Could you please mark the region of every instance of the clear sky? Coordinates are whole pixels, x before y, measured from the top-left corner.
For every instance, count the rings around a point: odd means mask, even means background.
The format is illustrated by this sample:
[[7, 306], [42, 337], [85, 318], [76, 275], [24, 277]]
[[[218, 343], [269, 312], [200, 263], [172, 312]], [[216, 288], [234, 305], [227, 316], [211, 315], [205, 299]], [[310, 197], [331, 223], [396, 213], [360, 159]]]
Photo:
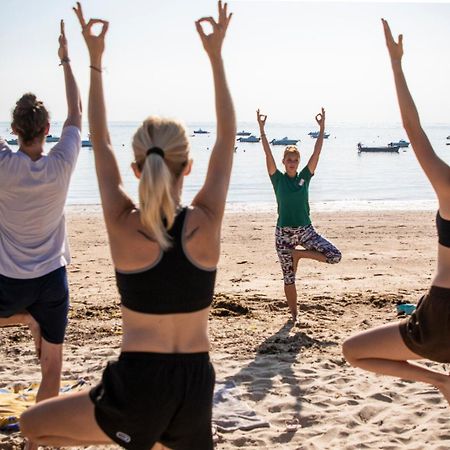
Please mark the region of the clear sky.
[[[450, 2], [429, 2], [295, 1], [236, 0], [229, 2], [229, 9], [234, 13], [224, 46], [224, 59], [239, 121], [253, 121], [258, 106], [275, 122], [310, 122], [322, 105], [326, 108], [329, 123], [349, 122], [358, 123], [399, 122], [399, 113], [380, 18], [388, 19], [394, 34], [404, 33], [404, 70], [424, 123], [449, 123], [450, 116]], [[154, 113], [181, 118], [187, 122], [214, 121], [213, 94], [209, 64], [195, 30], [194, 21], [203, 15], [216, 15], [216, 0], [87, 0], [82, 3], [86, 17], [99, 17], [111, 21], [104, 59], [108, 120], [138, 121]], [[89, 60], [76, 18], [71, 9], [75, 2], [67, 0], [0, 0], [2, 66], [0, 88], [0, 121], [8, 121], [15, 102], [24, 92], [32, 91], [48, 105], [54, 121], [65, 119], [66, 112], [62, 69], [58, 67], [57, 44], [60, 17], [65, 20], [72, 65], [81, 89], [85, 112], [87, 108]]]

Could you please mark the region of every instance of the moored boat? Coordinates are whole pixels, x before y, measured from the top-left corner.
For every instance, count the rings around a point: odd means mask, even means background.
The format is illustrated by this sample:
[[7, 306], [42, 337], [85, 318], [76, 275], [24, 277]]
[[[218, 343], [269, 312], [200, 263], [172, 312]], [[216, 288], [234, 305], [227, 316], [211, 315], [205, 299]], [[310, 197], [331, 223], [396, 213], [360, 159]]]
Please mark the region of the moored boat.
[[401, 139], [397, 142], [391, 142], [387, 145], [390, 147], [394, 147], [397, 146], [401, 148], [405, 148], [409, 147], [410, 143], [402, 139]]
[[250, 136], [251, 134], [251, 132], [248, 132], [243, 130], [238, 132], [235, 134], [238, 136]]
[[358, 143], [358, 153], [365, 152], [371, 153], [382, 152], [395, 153], [399, 153], [399, 146], [381, 146], [371, 147], [365, 146], [360, 143]]
[[54, 136], [50, 134], [46, 136], [46, 143], [53, 143], [58, 142], [60, 138], [56, 136]]
[[192, 131], [195, 133], [193, 134], [209, 134], [209, 131], [204, 130], [200, 128], [197, 130]]
[[287, 137], [285, 137], [281, 139], [272, 139], [274, 140], [270, 141], [270, 144], [275, 145], [295, 145], [301, 140], [297, 139], [290, 139]]
[[243, 143], [258, 143], [260, 140], [260, 138], [253, 135], [251, 135], [247, 137], [241, 137], [236, 140], [240, 142]]
[[[314, 132], [309, 132], [308, 135], [312, 138], [313, 138], [317, 139], [319, 136], [320, 132], [318, 131], [312, 131]], [[329, 133], [324, 133], [324, 139], [327, 139], [330, 135]]]

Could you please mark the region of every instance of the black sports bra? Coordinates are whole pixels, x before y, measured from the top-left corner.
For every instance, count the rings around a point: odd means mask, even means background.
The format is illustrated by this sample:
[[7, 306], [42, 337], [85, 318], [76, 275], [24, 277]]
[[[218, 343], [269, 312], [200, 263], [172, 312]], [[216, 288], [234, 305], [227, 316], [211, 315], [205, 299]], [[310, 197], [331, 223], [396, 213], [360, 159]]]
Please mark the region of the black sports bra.
[[439, 210], [438, 210], [436, 218], [436, 223], [438, 235], [439, 244], [450, 248], [450, 220], [443, 219], [440, 215]]
[[148, 268], [137, 272], [120, 272], [116, 270], [116, 280], [122, 303], [125, 307], [138, 312], [152, 314], [162, 314], [185, 313], [198, 311], [207, 307], [212, 304], [216, 274], [216, 269], [210, 270], [201, 268], [193, 263], [186, 255], [183, 246], [183, 231], [187, 208], [185, 207], [178, 214], [172, 227], [168, 232], [172, 239], [172, 247], [167, 251], [163, 252], [158, 261]]

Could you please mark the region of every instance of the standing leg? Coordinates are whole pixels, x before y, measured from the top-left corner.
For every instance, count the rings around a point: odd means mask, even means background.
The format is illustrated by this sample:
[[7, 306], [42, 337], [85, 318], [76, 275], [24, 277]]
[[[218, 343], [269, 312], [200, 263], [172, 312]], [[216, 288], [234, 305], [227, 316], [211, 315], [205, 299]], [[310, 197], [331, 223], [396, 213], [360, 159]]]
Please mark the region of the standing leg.
[[345, 358], [352, 366], [361, 368], [365, 370], [381, 374], [398, 377], [406, 380], [424, 382], [432, 385], [438, 388], [450, 404], [450, 376], [424, 367], [408, 361], [424, 358], [412, 352], [405, 344], [399, 330], [399, 323], [393, 323], [371, 329], [357, 334], [346, 340], [343, 345], [343, 353]]
[[295, 282], [295, 275], [292, 251], [295, 247], [296, 243], [296, 236], [294, 228], [286, 227], [276, 227], [275, 233], [276, 241], [276, 248], [283, 274], [285, 295], [294, 323], [297, 319], [297, 294]]

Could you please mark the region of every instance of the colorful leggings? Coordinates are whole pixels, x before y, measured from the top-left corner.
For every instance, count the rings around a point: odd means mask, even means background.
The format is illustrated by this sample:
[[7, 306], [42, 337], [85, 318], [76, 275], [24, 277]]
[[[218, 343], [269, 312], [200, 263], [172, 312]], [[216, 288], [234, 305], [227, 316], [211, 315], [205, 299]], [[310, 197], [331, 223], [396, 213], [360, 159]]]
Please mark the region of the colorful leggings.
[[276, 248], [283, 274], [284, 282], [286, 285], [295, 283], [295, 275], [293, 265], [292, 249], [293, 251], [298, 244], [308, 250], [314, 250], [326, 255], [326, 263], [333, 264], [338, 263], [341, 259], [341, 252], [330, 242], [318, 234], [311, 224], [305, 227], [276, 227], [275, 232], [275, 236]]

